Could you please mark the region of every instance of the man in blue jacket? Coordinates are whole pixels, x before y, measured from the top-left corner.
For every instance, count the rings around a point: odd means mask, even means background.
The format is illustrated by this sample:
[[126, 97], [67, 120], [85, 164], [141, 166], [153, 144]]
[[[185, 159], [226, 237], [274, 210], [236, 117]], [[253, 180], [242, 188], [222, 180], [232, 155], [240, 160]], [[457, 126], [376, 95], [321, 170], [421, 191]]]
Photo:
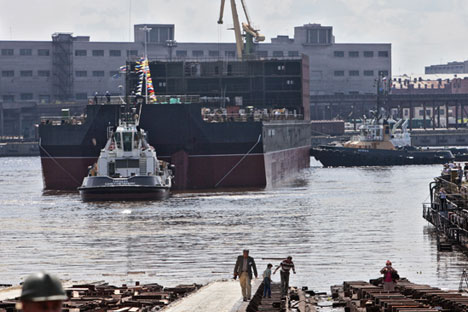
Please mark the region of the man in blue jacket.
[[236, 279], [238, 275], [239, 277], [240, 284], [242, 291], [243, 300], [246, 301], [250, 300], [251, 296], [251, 290], [252, 268], [256, 279], [258, 277], [257, 270], [255, 262], [253, 258], [249, 256], [249, 250], [243, 250], [243, 255], [238, 256], [234, 269], [234, 279]]

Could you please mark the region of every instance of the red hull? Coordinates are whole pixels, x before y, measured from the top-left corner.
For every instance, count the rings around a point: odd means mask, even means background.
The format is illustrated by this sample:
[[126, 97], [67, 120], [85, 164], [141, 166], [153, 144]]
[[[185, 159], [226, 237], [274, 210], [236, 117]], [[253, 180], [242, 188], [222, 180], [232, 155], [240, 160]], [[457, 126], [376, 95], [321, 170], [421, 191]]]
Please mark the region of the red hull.
[[[309, 147], [302, 147], [261, 154], [252, 154], [242, 159], [243, 155], [187, 155], [183, 153], [173, 155], [172, 163], [176, 164], [175, 189], [208, 189], [218, 187], [264, 187], [277, 184], [278, 182], [295, 174], [301, 170], [309, 166]], [[66, 190], [74, 190], [81, 185], [82, 181], [88, 170], [87, 168], [95, 162], [97, 158], [48, 158], [42, 157], [41, 162], [45, 189]]]

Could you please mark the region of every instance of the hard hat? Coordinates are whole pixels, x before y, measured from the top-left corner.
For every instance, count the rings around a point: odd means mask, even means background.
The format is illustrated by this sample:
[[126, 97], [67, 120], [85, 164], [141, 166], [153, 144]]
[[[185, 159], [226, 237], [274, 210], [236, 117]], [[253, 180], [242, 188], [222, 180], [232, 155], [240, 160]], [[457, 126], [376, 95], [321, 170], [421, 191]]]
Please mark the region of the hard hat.
[[45, 301], [53, 301], [64, 300], [68, 299], [60, 281], [57, 277], [46, 273], [36, 273], [29, 276], [27, 278], [23, 284], [22, 288], [21, 297], [20, 296], [21, 301], [30, 301], [34, 302]]

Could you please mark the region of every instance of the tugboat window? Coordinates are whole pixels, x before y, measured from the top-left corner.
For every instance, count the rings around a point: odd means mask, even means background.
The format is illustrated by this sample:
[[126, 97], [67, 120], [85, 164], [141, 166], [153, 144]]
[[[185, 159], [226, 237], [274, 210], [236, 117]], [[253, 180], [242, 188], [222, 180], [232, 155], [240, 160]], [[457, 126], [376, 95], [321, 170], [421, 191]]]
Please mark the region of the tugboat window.
[[124, 151], [132, 151], [132, 133], [130, 132], [123, 132], [123, 145]]
[[120, 150], [121, 146], [121, 138], [120, 133], [117, 133], [114, 135], [115, 139], [117, 148], [119, 148]]

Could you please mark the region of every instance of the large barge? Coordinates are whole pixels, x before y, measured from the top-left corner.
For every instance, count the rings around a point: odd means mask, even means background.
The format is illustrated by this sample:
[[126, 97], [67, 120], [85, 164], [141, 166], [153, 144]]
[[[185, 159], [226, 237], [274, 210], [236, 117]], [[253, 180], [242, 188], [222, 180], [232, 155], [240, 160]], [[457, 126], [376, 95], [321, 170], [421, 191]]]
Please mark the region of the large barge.
[[[308, 66], [308, 57], [299, 58], [239, 61], [200, 61], [194, 62], [180, 61], [176, 62], [154, 61], [149, 64], [157, 100], [154, 104], [145, 103], [144, 98], [127, 97], [127, 101], [141, 114], [140, 125], [149, 133], [148, 142], [157, 150], [159, 158], [175, 165], [176, 169], [174, 181], [175, 189], [206, 189], [218, 187], [261, 187], [272, 186], [309, 166], [310, 134]], [[39, 126], [41, 160], [45, 189], [77, 189], [91, 164], [96, 161], [107, 140], [109, 129], [117, 125], [122, 105], [113, 99], [105, 103], [89, 103], [85, 110], [84, 118], [68, 118], [59, 122], [45, 121]], [[138, 89], [138, 75], [133, 64], [127, 64], [128, 69], [127, 90], [130, 95]]]

